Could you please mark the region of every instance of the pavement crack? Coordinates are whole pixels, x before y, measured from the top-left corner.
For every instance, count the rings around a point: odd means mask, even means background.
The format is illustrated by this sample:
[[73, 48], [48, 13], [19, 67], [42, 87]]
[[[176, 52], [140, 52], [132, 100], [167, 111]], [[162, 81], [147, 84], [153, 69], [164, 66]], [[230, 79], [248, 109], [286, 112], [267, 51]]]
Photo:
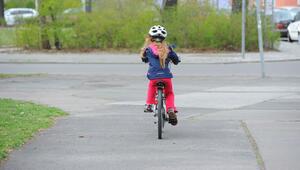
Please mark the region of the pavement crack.
[[266, 170], [265, 164], [263, 159], [260, 153], [259, 148], [256, 142], [247, 125], [243, 120], [240, 120], [240, 124], [244, 131], [251, 145], [252, 149], [254, 152], [256, 159], [258, 165], [260, 170]]

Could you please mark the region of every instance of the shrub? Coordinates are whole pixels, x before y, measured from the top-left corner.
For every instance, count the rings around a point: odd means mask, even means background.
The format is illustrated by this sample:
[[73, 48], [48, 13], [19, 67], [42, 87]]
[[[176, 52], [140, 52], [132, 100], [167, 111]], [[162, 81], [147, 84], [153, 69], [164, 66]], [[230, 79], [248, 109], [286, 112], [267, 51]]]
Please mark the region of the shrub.
[[1, 28], [0, 29], [0, 47], [16, 46], [16, 35], [15, 31], [17, 31], [13, 28], [9, 28], [9, 27], [7, 28], [3, 27]]
[[[116, 0], [112, 1], [104, 1], [98, 2], [99, 6], [91, 13], [80, 13], [67, 15], [62, 13], [63, 9], [55, 10], [55, 16], [57, 16], [55, 20], [51, 20], [51, 10], [42, 14], [47, 17], [47, 22], [41, 30], [38, 22], [24, 25], [18, 29], [20, 46], [32, 48], [39, 48], [41, 41], [39, 36], [42, 30], [46, 30], [47, 34], [52, 45], [54, 44], [56, 37], [61, 43], [63, 48], [71, 49], [76, 48], [95, 48], [99, 49], [118, 48], [127, 48], [136, 50], [143, 44], [144, 38], [150, 26], [156, 24], [162, 24], [168, 29], [168, 42], [176, 44], [180, 48], [187, 48], [207, 50], [207, 49], [220, 50], [239, 50], [241, 46], [241, 14], [231, 14], [227, 12], [217, 11], [208, 4], [199, 5], [196, 1], [191, 0], [184, 3], [180, 4], [175, 8], [167, 9], [162, 12], [156, 7], [149, 4], [153, 1], [126, 0], [122, 3], [119, 1]], [[246, 37], [246, 46], [247, 50], [258, 50], [257, 37], [256, 16], [252, 13], [247, 14]], [[279, 38], [278, 34], [272, 32], [272, 28], [269, 26], [265, 33], [270, 44], [274, 44]], [[52, 0], [52, 3], [57, 2]]]
[[5, 3], [5, 7], [6, 9], [13, 8], [19, 8], [23, 7], [24, 9], [24, 7], [29, 8], [35, 8], [35, 5], [34, 0], [10, 0]]
[[40, 41], [41, 43], [40, 36], [40, 29], [39, 25], [35, 22], [27, 22], [26, 24], [21, 26], [16, 29], [16, 40], [17, 46], [20, 46], [25, 48], [38, 49], [40, 48]]

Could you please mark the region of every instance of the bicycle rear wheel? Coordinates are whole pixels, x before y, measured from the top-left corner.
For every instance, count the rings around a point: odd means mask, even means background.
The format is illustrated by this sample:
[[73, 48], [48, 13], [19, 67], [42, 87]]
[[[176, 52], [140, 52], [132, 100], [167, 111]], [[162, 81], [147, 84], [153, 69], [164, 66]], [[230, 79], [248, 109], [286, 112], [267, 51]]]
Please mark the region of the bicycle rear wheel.
[[157, 110], [158, 126], [158, 139], [162, 139], [162, 130], [164, 121], [163, 114], [164, 114], [163, 111], [163, 102], [162, 89], [158, 89], [158, 97], [157, 102], [158, 102], [157, 106]]

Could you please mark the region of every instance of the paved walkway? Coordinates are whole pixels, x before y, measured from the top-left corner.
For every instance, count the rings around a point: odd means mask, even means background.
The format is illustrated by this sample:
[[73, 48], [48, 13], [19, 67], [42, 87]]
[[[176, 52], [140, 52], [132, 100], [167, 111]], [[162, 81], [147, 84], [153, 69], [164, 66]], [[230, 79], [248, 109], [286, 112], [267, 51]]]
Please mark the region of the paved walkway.
[[[0, 63], [80, 63], [84, 64], [91, 63], [141, 63], [138, 54], [133, 54], [127, 53], [123, 54], [119, 53], [111, 54], [113, 53], [105, 53], [101, 52], [95, 53], [96, 52], [90, 53], [15, 53], [0, 53]], [[260, 58], [259, 53], [247, 53], [244, 59], [242, 57], [240, 53], [218, 53], [214, 54], [210, 53], [204, 54], [206, 53], [184, 54], [178, 53], [184, 63], [229, 63], [252, 62], [260, 62]], [[280, 52], [266, 52], [264, 56], [265, 56], [265, 61], [273, 61], [300, 60], [300, 56], [293, 55]]]
[[174, 79], [177, 102], [180, 110], [178, 126], [174, 127], [167, 125], [165, 131], [163, 140], [157, 140], [157, 131], [152, 114], [146, 114], [142, 112], [146, 88], [146, 82], [144, 76], [126, 76], [118, 75], [110, 76], [100, 73], [96, 76], [88, 75], [51, 75], [39, 77], [4, 79], [0, 80], [0, 97], [28, 100], [62, 108], [71, 114], [67, 117], [58, 120], [55, 126], [41, 132], [32, 140], [19, 149], [12, 152], [7, 160], [0, 166], [0, 170], [80, 170], [84, 169], [91, 170], [105, 169], [112, 170], [127, 169], [166, 170], [170, 169], [179, 170], [185, 169], [194, 170], [283, 170], [281, 169], [296, 170], [300, 169], [298, 157], [300, 153], [299, 146], [300, 136], [299, 132], [300, 108], [300, 78], [278, 78], [274, 77], [263, 79], [252, 77], [215, 77], [179, 76]]
[[[59, 107], [70, 113], [70, 115], [58, 120], [54, 127], [40, 132], [30, 141], [21, 148], [13, 151], [6, 162], [0, 165], [0, 170], [79, 170], [118, 169], [180, 170], [184, 169], [195, 170], [285, 170], [300, 170], [299, 158], [300, 152], [299, 146], [300, 136], [300, 79], [296, 77], [268, 77], [264, 79], [254, 76], [219, 76], [179, 75], [174, 81], [177, 102], [180, 112], [178, 126], [174, 127], [167, 125], [164, 134], [164, 140], [157, 140], [157, 131], [153, 116], [142, 112], [146, 88], [145, 76], [133, 74], [125, 76], [121, 73], [109, 75], [104, 71], [95, 75], [85, 74], [84, 70], [76, 70], [82, 75], [50, 75], [24, 78], [0, 79], [0, 97], [27, 100]], [[79, 53], [70, 55], [58, 53], [23, 53], [7, 52], [0, 54], [0, 63], [105, 63], [140, 63], [136, 54]], [[236, 53], [229, 54], [182, 54], [183, 63], [221, 63], [244, 62], [259, 62], [259, 53], [248, 54], [244, 60]], [[266, 53], [266, 61], [291, 60], [299, 60], [298, 52], [272, 52]]]
[[[91, 63], [141, 63], [138, 54], [134, 53], [112, 53], [100, 52], [80, 53], [54, 52], [49, 52], [45, 53], [35, 52], [22, 51], [14, 49], [0, 49], [0, 63], [80, 63], [84, 64]], [[260, 62], [260, 54], [256, 52], [247, 52], [244, 59], [240, 53], [227, 52], [229, 53], [178, 53], [184, 63], [229, 63], [252, 62]], [[300, 45], [295, 43], [291, 44], [291, 43], [282, 42], [278, 52], [265, 52], [264, 57], [265, 61], [287, 61], [300, 60]]]

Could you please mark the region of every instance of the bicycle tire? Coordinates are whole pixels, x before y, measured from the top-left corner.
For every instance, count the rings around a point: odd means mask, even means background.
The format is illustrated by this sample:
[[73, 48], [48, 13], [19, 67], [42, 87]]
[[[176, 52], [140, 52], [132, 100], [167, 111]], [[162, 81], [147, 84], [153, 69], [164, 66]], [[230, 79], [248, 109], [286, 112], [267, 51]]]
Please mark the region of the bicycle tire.
[[166, 115], [164, 106], [164, 102], [162, 105], [163, 105], [162, 109], [161, 113], [162, 111], [162, 130], [164, 128], [166, 120]]
[[162, 89], [158, 89], [158, 97], [157, 102], [158, 102], [157, 106], [157, 110], [158, 126], [158, 139], [162, 139], [162, 130], [164, 121], [163, 118], [163, 102]]

